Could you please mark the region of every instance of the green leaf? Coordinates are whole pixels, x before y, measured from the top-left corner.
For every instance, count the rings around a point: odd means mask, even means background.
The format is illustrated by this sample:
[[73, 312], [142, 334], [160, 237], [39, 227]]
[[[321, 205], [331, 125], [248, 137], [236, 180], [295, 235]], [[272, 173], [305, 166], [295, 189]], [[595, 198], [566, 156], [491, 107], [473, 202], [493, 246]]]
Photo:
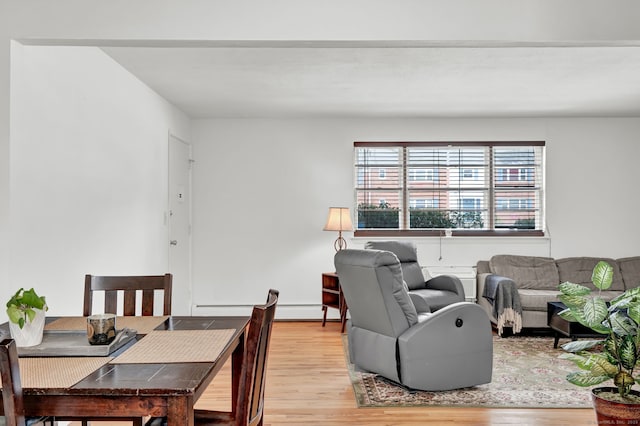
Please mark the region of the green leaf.
[[570, 322], [576, 322], [577, 320], [572, 310], [568, 308], [557, 313], [557, 315], [561, 317], [563, 319]]
[[22, 303], [37, 309], [43, 309], [46, 303], [45, 298], [38, 296], [34, 289], [32, 287], [31, 289], [23, 292], [22, 297]]
[[609, 319], [614, 333], [617, 335], [622, 336], [632, 335], [633, 336], [637, 334], [638, 330], [637, 324], [621, 311], [616, 311], [611, 314]]
[[608, 380], [610, 380], [610, 377], [605, 375], [603, 376], [594, 376], [589, 372], [582, 371], [570, 373], [566, 376], [567, 380], [571, 383], [583, 387], [588, 387], [596, 385]]
[[9, 318], [9, 320], [13, 323], [19, 323], [20, 319], [23, 319], [24, 315], [22, 311], [16, 306], [12, 305], [7, 307], [7, 314]]
[[581, 295], [577, 295], [561, 294], [559, 296], [559, 300], [566, 305], [569, 309], [573, 310], [578, 309], [582, 309], [587, 301], [587, 298]]
[[[564, 350], [568, 352], [575, 353], [583, 351], [594, 347], [604, 342], [604, 340], [577, 340], [566, 343], [561, 346]], [[568, 355], [567, 353], [563, 355]], [[568, 359], [570, 358], [565, 358]]]
[[592, 275], [592, 281], [595, 287], [601, 290], [606, 290], [610, 288], [613, 281], [613, 269], [611, 265], [604, 261], [600, 261], [595, 265]]
[[592, 374], [598, 376], [605, 375], [612, 378], [618, 373], [618, 366], [616, 364], [609, 362], [607, 356], [603, 354], [592, 354], [588, 359], [588, 363]]
[[583, 309], [584, 315], [585, 325], [592, 328], [596, 327], [602, 324], [602, 323], [608, 314], [608, 308], [605, 301], [600, 297], [592, 297], [587, 300]]
[[572, 362], [582, 369], [587, 370], [591, 369], [589, 364], [588, 366], [588, 358], [582, 355], [575, 353], [564, 353], [560, 355], [559, 354], [558, 358], [568, 360]]
[[634, 369], [638, 359], [637, 358], [636, 346], [632, 335], [626, 335], [622, 341], [618, 351], [622, 365], [626, 370], [631, 371]]
[[32, 308], [28, 308], [24, 310], [24, 312], [30, 323], [31, 322], [35, 319], [36, 314], [35, 310], [31, 309]]
[[628, 310], [627, 315], [636, 322], [636, 324], [640, 325], [640, 303], [636, 303], [638, 304], [632, 304], [632, 305], [628, 307]]
[[569, 282], [564, 282], [559, 285], [559, 290], [564, 294], [570, 296], [586, 296], [591, 293], [591, 289], [585, 286]]
[[629, 297], [640, 297], [640, 286], [638, 287], [634, 287], [627, 290], [623, 293], [610, 301], [614, 303], [619, 299]]

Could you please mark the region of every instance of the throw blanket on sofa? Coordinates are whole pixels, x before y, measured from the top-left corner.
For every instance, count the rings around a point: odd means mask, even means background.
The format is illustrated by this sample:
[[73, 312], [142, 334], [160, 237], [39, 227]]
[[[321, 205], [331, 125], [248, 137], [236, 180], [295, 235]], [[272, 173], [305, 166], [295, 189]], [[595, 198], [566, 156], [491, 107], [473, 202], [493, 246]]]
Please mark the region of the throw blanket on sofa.
[[491, 275], [487, 277], [483, 293], [483, 297], [490, 301], [493, 307], [493, 313], [497, 321], [498, 335], [502, 334], [503, 327], [507, 326], [511, 326], [514, 333], [519, 333], [522, 328], [522, 309], [517, 288], [513, 281], [496, 275]]

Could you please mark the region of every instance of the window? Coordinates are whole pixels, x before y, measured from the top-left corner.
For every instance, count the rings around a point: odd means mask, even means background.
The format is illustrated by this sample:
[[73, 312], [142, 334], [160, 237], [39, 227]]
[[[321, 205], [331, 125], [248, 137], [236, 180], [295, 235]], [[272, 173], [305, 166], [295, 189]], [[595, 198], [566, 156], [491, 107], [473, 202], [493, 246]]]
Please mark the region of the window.
[[[544, 142], [451, 142], [443, 143], [421, 142], [355, 142], [355, 170], [356, 236], [397, 235], [439, 235], [442, 228], [453, 228], [456, 235], [543, 235], [544, 223], [544, 164]], [[384, 180], [379, 173], [381, 169], [386, 170]]]

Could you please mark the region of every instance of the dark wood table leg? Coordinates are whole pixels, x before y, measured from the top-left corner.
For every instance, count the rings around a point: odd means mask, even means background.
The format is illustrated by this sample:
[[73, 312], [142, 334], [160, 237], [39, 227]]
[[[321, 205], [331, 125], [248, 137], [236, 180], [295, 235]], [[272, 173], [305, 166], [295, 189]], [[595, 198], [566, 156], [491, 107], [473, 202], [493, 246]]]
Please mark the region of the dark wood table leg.
[[322, 327], [324, 327], [326, 322], [327, 312], [328, 307], [325, 305], [322, 306], [323, 314]]
[[555, 333], [554, 331], [554, 349], [557, 349], [560, 337], [560, 333], [556, 331]]
[[194, 402], [192, 396], [182, 396], [178, 397], [169, 397], [167, 401], [167, 426], [194, 426]]
[[231, 411], [235, 414], [236, 410], [236, 406], [235, 401], [238, 401], [239, 395], [239, 389], [240, 379], [242, 371], [242, 367], [244, 360], [244, 354], [246, 330], [240, 337], [237, 347], [233, 351], [231, 360], [232, 362], [232, 375], [231, 380], [232, 404]]

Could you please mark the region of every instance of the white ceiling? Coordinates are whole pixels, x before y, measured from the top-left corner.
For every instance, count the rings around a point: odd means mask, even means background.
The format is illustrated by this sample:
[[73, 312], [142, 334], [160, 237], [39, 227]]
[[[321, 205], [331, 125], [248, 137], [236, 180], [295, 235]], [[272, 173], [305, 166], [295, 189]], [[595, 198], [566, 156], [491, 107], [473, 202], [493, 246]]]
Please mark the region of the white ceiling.
[[290, 46], [121, 47], [103, 47], [104, 51], [159, 94], [194, 118], [227, 117], [496, 117], [581, 116], [640, 116], [640, 46], [464, 46], [317, 46], [308, 43]]

